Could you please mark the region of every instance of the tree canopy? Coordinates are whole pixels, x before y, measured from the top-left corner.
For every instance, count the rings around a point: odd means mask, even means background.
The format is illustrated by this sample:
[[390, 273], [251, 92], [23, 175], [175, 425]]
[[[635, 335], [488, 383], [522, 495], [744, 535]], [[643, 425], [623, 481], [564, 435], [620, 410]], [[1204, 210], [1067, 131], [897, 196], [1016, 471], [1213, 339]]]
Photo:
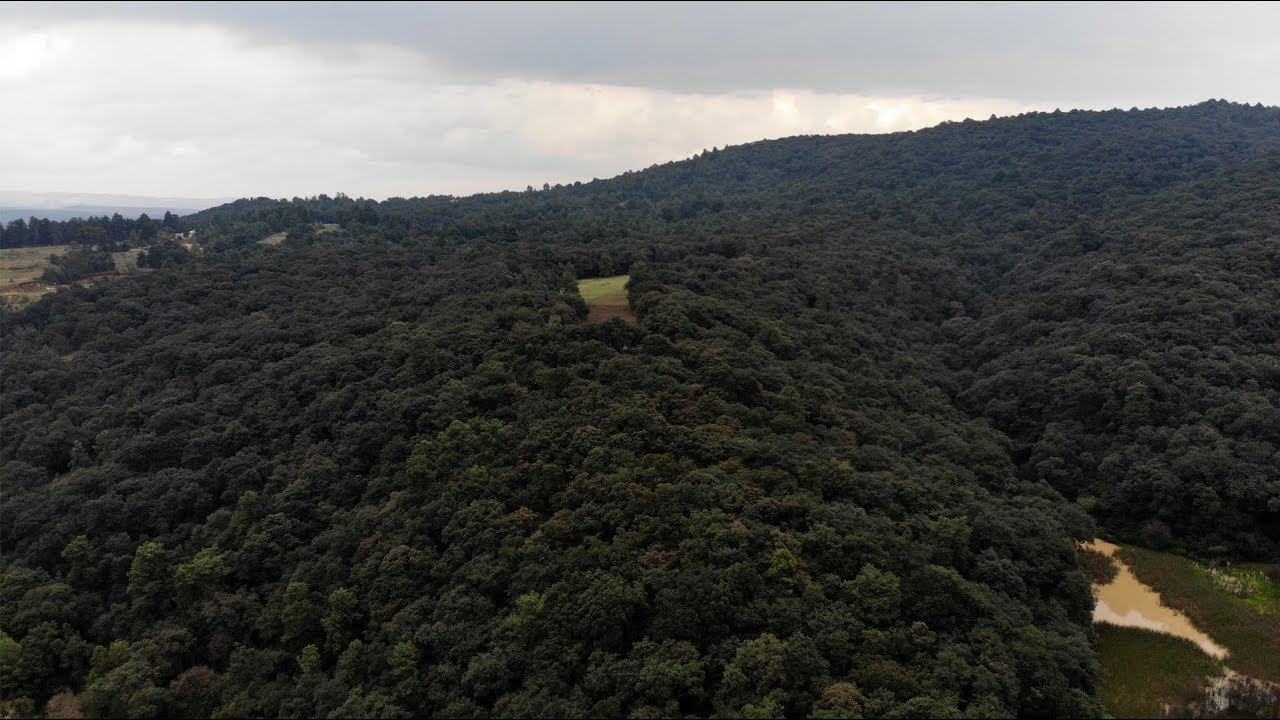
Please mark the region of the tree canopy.
[[[1280, 558], [1280, 252], [1280, 110], [1214, 102], [1167, 111], [1041, 113], [882, 136], [800, 137], [733, 147], [600, 182], [467, 198], [246, 200], [184, 218], [205, 252], [107, 284], [63, 289], [19, 311], [2, 312], [0, 680], [12, 712], [76, 703], [98, 716], [449, 717], [916, 717], [1101, 716], [1090, 585], [1075, 544], [1096, 534], [1205, 557]], [[579, 278], [627, 273], [635, 321], [591, 322], [565, 271]]]

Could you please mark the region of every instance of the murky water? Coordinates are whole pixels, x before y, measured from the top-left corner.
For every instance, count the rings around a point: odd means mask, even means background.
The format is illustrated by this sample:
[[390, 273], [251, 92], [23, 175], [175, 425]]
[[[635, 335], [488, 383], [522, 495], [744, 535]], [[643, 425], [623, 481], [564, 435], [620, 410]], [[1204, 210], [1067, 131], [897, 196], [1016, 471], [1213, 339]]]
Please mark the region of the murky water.
[[1184, 615], [1161, 604], [1159, 593], [1138, 581], [1126, 564], [1114, 556], [1118, 546], [1099, 539], [1083, 545], [1089, 549], [1113, 557], [1119, 570], [1113, 581], [1103, 586], [1094, 585], [1094, 591], [1097, 601], [1093, 617], [1094, 622], [1104, 622], [1120, 626], [1144, 628], [1173, 635], [1190, 640], [1211, 656], [1221, 659], [1227, 655], [1226, 649], [1212, 641], [1209, 636], [1195, 628]]

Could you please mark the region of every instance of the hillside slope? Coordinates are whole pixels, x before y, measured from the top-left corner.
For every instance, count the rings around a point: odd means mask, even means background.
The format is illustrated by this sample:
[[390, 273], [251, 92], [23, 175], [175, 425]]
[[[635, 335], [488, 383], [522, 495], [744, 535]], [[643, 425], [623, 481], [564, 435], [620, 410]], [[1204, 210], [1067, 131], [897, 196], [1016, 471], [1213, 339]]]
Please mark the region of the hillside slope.
[[[193, 262], [108, 286], [63, 291], [3, 320], [2, 553], [0, 644], [7, 698], [28, 698], [34, 708], [65, 687], [96, 715], [413, 716], [1099, 716], [1099, 682], [1088, 585], [1073, 544], [1098, 532], [1207, 556], [1276, 556], [1280, 518], [1280, 252], [1280, 110], [1214, 103], [1167, 111], [1037, 114], [895, 135], [795, 138], [732, 148], [609, 180], [544, 191], [463, 198], [255, 200], [185, 218], [207, 250]], [[574, 278], [626, 274], [637, 322], [589, 323]], [[340, 223], [342, 232], [316, 234], [315, 222]], [[288, 233], [279, 247], [257, 244], [273, 232]]]

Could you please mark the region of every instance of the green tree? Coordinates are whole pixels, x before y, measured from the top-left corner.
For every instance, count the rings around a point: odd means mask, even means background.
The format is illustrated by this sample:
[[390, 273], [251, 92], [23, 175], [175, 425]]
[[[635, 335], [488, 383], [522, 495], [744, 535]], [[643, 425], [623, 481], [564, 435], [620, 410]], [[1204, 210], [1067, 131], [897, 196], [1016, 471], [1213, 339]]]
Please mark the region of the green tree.
[[395, 644], [392, 650], [390, 662], [393, 677], [399, 681], [410, 680], [416, 676], [418, 668], [417, 653], [416, 649], [412, 643], [402, 641]]
[[90, 584], [94, 579], [96, 557], [93, 549], [86, 535], [82, 534], [70, 540], [61, 552], [61, 557], [67, 564], [66, 582], [74, 587], [82, 588]]
[[148, 541], [137, 547], [128, 575], [128, 593], [138, 600], [158, 601], [165, 588], [169, 574], [163, 545], [157, 541]]
[[17, 697], [20, 693], [25, 674], [22, 662], [22, 646], [5, 632], [0, 629], [0, 686], [3, 690], [2, 696], [7, 699]]
[[299, 666], [304, 676], [314, 676], [320, 671], [321, 661], [319, 650], [316, 645], [312, 644], [303, 648], [299, 657]]
[[360, 618], [358, 600], [352, 591], [343, 587], [334, 590], [328, 597], [328, 611], [322, 621], [322, 625], [326, 638], [326, 648], [333, 653], [338, 653], [348, 646], [353, 637], [354, 630]]
[[174, 572], [175, 581], [179, 593], [189, 599], [217, 588], [231, 571], [220, 554], [212, 548], [203, 548], [189, 562], [178, 565]]
[[731, 716], [754, 717], [768, 717], [781, 713], [782, 688], [785, 678], [783, 659], [787, 645], [771, 633], [766, 633], [740, 644], [733, 658], [725, 667], [724, 676], [716, 702], [719, 712]]
[[862, 568], [852, 582], [852, 599], [860, 618], [869, 623], [884, 626], [898, 618], [902, 593], [899, 579], [893, 573], [880, 570], [873, 565], [868, 564]]
[[321, 619], [319, 610], [313, 601], [311, 592], [307, 584], [300, 582], [290, 582], [283, 595], [280, 613], [281, 631], [280, 641], [288, 647], [301, 647], [314, 637]]
[[340, 655], [336, 664], [334, 677], [340, 682], [348, 686], [358, 686], [362, 684], [366, 674], [365, 670], [364, 644], [358, 638], [350, 642]]

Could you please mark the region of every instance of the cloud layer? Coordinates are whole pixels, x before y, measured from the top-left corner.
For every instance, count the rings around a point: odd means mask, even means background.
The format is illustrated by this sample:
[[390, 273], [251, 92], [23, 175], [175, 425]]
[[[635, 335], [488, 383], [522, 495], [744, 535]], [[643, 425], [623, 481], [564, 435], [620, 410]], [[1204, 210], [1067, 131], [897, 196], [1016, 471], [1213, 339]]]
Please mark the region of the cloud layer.
[[[659, 17], [644, 6], [625, 6], [603, 20], [597, 7], [570, 21], [563, 6], [379, 6], [367, 9], [319, 5], [308, 15], [282, 6], [214, 6], [223, 16], [201, 17], [202, 6], [161, 6], [153, 11], [92, 6], [46, 17], [28, 7], [0, 30], [0, 91], [7, 100], [5, 132], [0, 134], [0, 189], [198, 196], [257, 195], [286, 196], [341, 192], [374, 197], [439, 193], [458, 194], [605, 177], [723, 145], [805, 133], [879, 132], [915, 129], [947, 121], [1051, 108], [1055, 78], [1062, 96], [1080, 97], [1081, 72], [1100, 72], [1097, 58], [1138, 53], [1134, 48], [1106, 48], [1114, 33], [1082, 33], [1075, 45], [1080, 67], [1046, 70], [1045, 64], [1070, 49], [1050, 36], [1038, 52], [1027, 38], [1001, 38], [998, 28], [961, 23], [951, 35], [940, 32], [939, 17], [920, 11], [860, 7], [862, 22], [849, 24], [848, 40], [865, 43], [854, 52], [835, 42], [839, 28], [815, 19], [812, 7], [787, 15], [779, 7], [747, 6], [730, 15], [705, 5], [675, 12], [685, 23], [658, 34]], [[1045, 81], [1033, 92], [989, 79], [990, 56], [1015, 47], [1025, 66], [1008, 65], [1010, 78], [1040, 71]], [[1276, 65], [1275, 44], [1242, 43], [1230, 49], [1228, 60], [1241, 66]], [[929, 66], [948, 78], [959, 70], [982, 82], [922, 82], [916, 76]], [[687, 41], [690, 20], [700, 18], [707, 48], [695, 49]], [[486, 45], [478, 25], [485, 15], [504, 18]], [[1041, 9], [1016, 7], [1008, 15], [1032, 20], [1045, 16]], [[1173, 50], [1150, 42], [1143, 51], [1158, 59]], [[522, 42], [507, 25], [518, 20], [528, 27]], [[991, 6], [977, 6], [966, 13], [989, 19]], [[832, 75], [851, 68], [847, 82], [832, 82]], [[892, 35], [910, 31], [920, 35], [908, 43]], [[596, 37], [580, 26], [598, 20]], [[757, 80], [739, 76], [755, 66]], [[549, 24], [566, 22], [556, 37]]]

